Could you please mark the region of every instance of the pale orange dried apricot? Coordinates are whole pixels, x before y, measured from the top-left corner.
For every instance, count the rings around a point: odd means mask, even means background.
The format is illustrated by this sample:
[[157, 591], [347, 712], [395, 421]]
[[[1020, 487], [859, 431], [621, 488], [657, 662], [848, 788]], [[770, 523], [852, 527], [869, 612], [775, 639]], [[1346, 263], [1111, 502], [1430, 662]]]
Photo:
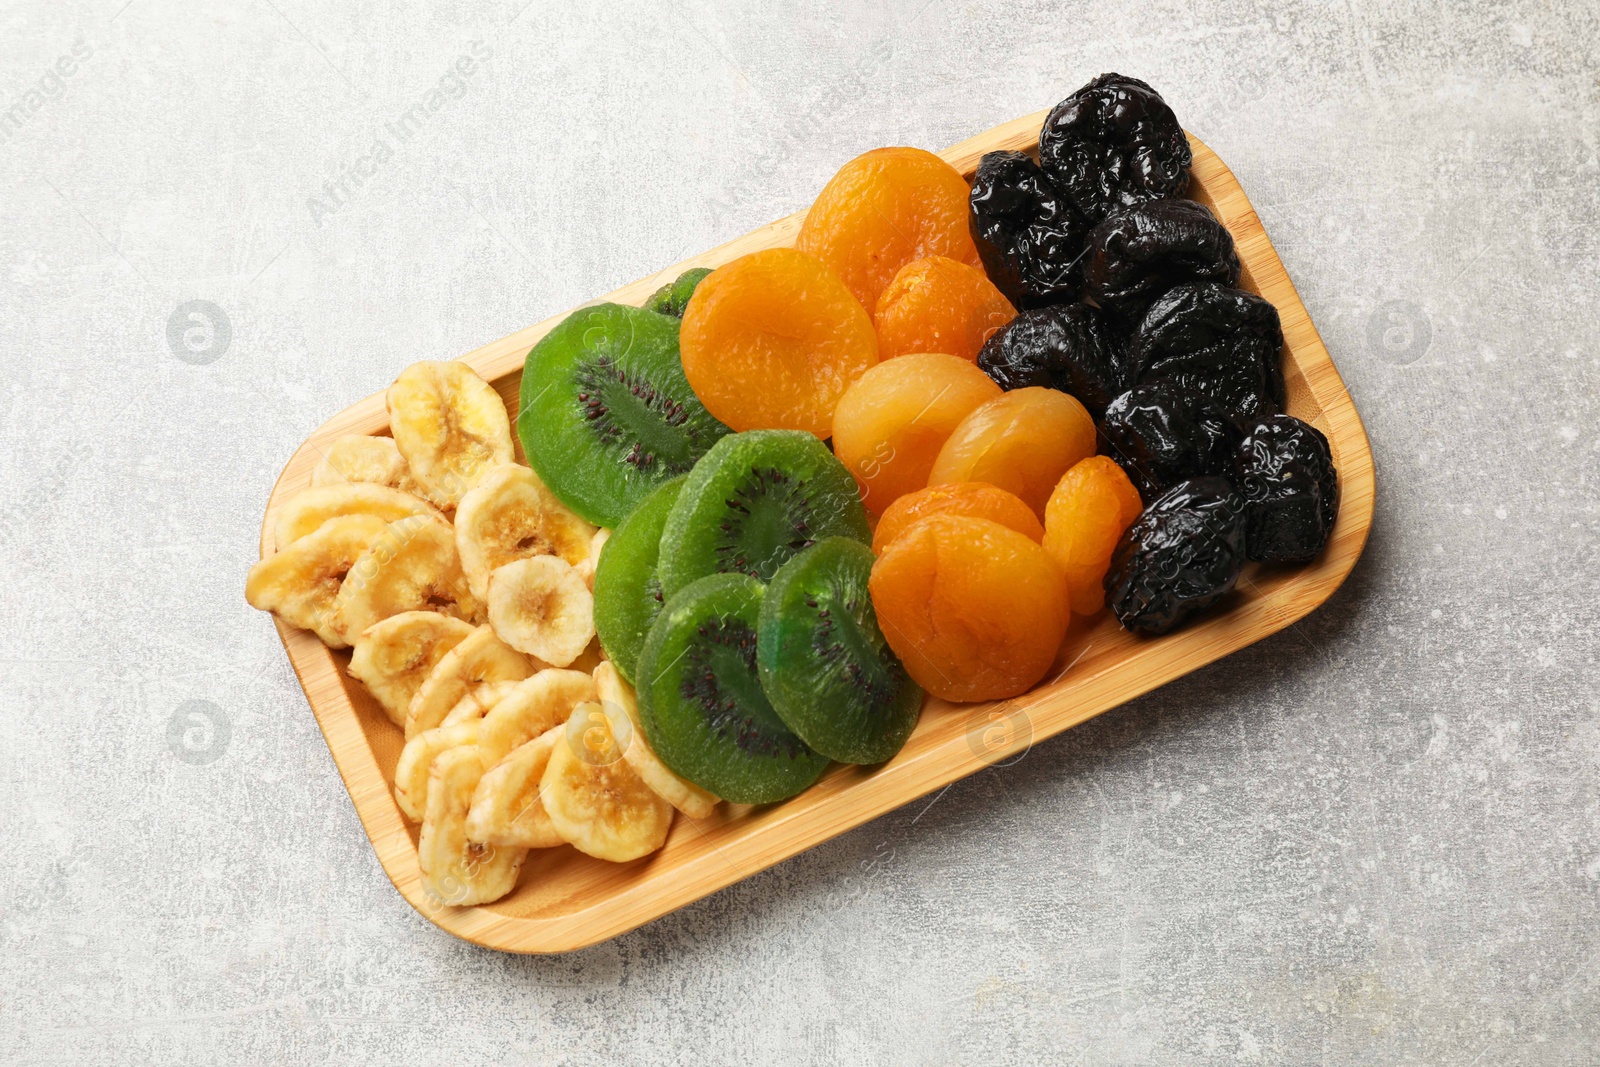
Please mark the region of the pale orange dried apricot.
[[997, 522], [966, 515], [943, 513], [924, 517], [891, 542], [874, 564], [868, 584], [880, 629], [913, 678], [928, 692], [953, 702], [1001, 699], [1022, 694], [1040, 680], [1053, 664], [1070, 620], [1065, 581], [1058, 566], [1037, 542]]
[[868, 315], [837, 275], [816, 257], [792, 249], [779, 248], [753, 252], [714, 271], [699, 284], [685, 310], [680, 331], [680, 354], [688, 383], [711, 414], [736, 431], [756, 429], [802, 429], [825, 439], [831, 433], [834, 409], [841, 395], [862, 373], [878, 362], [876, 337]]
[[1067, 581], [1072, 609], [1082, 615], [1094, 614], [1105, 605], [1102, 583], [1118, 539], [1139, 515], [1143, 506], [1139, 494], [1120, 466], [1107, 456], [1092, 456], [1077, 463], [1064, 474], [1046, 504], [1044, 546], [1060, 566]]
[[1022, 500], [1011, 493], [985, 482], [967, 482], [930, 486], [901, 496], [887, 507], [874, 530], [873, 551], [879, 554], [893, 541], [913, 525], [929, 515], [941, 513], [954, 513], [989, 519], [1025, 535], [1039, 543], [1045, 537], [1045, 529], [1033, 512]]
[[969, 186], [960, 173], [933, 153], [907, 146], [871, 150], [845, 164], [826, 185], [810, 209], [798, 235], [796, 247], [817, 256], [835, 270], [869, 313], [876, 309], [878, 296], [906, 263], [929, 256], [945, 256], [977, 268], [981, 265], [968, 225]]
[[880, 513], [899, 496], [924, 487], [935, 459], [951, 432], [973, 410], [1002, 394], [998, 386], [973, 364], [947, 354], [924, 353], [880, 363], [864, 372], [840, 398], [834, 414], [832, 437], [835, 454], [855, 478], [868, 509]]
[[1017, 316], [1016, 309], [980, 269], [942, 256], [931, 256], [904, 265], [878, 297], [874, 318], [879, 340], [880, 360], [922, 351], [947, 353], [975, 362], [985, 342]]
[[1047, 499], [1060, 478], [1071, 466], [1095, 453], [1096, 441], [1093, 420], [1081, 403], [1069, 394], [1045, 387], [1028, 387], [1007, 392], [973, 411], [949, 436], [930, 472], [929, 485], [971, 481], [988, 482], [1014, 493], [1042, 517]]

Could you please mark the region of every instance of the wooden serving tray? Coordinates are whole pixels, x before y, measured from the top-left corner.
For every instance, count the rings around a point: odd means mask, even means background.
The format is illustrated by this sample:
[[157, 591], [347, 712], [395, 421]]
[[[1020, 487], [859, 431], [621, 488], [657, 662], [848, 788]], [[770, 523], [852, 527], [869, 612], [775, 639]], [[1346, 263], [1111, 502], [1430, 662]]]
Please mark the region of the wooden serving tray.
[[[567, 847], [529, 852], [516, 892], [490, 905], [456, 909], [433, 901], [421, 883], [416, 851], [418, 828], [404, 820], [392, 794], [393, 773], [404, 739], [358, 682], [345, 675], [349, 652], [330, 652], [311, 632], [276, 625], [382, 868], [408, 902], [443, 930], [485, 947], [527, 954], [574, 950], [624, 933], [985, 767], [1292, 624], [1324, 602], [1349, 574], [1365, 544], [1373, 514], [1375, 466], [1354, 404], [1245, 194], [1225, 164], [1193, 137], [1192, 196], [1211, 208], [1232, 233], [1243, 267], [1241, 287], [1261, 294], [1278, 308], [1285, 338], [1288, 410], [1326, 433], [1340, 477], [1342, 499], [1337, 523], [1322, 557], [1306, 567], [1248, 567], [1226, 609], [1161, 638], [1143, 638], [1127, 633], [1109, 616], [1074, 622], [1051, 679], [1021, 697], [991, 704], [954, 705], [930, 698], [915, 733], [895, 759], [875, 769], [834, 765], [814, 787], [787, 802], [760, 807], [724, 805], [704, 821], [678, 816], [664, 849], [647, 858], [621, 865], [596, 860]], [[344, 434], [388, 434], [384, 394], [379, 392], [335, 416], [303, 443], [285, 467], [268, 502], [260, 543], [263, 558], [274, 551], [272, 528], [282, 502], [306, 486], [325, 444]], [[604, 299], [634, 306], [686, 268], [718, 266], [758, 249], [792, 245], [803, 219], [803, 211], [618, 290]], [[520, 373], [529, 348], [566, 316], [561, 314], [461, 357], [499, 390], [515, 423]], [[984, 152], [1035, 147], [1046, 111], [1001, 125], [940, 154], [970, 178]]]

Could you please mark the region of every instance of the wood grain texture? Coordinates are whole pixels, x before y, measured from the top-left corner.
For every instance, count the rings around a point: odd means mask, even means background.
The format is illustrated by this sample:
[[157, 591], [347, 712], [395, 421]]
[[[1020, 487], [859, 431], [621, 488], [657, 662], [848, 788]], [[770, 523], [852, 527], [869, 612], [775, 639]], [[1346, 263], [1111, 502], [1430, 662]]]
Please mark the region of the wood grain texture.
[[[614, 937], [994, 763], [1294, 623], [1325, 601], [1350, 573], [1366, 542], [1373, 512], [1374, 470], [1369, 444], [1352, 400], [1245, 194], [1222, 161], [1192, 136], [1194, 155], [1192, 196], [1211, 207], [1232, 233], [1244, 268], [1241, 287], [1260, 293], [1279, 309], [1285, 338], [1288, 410], [1326, 433], [1340, 475], [1342, 503], [1330, 541], [1319, 560], [1300, 568], [1250, 566], [1226, 609], [1171, 635], [1152, 640], [1127, 633], [1111, 619], [1075, 620], [1051, 678], [1020, 698], [989, 704], [953, 705], [930, 699], [910, 741], [894, 760], [876, 769], [835, 766], [813, 788], [785, 803], [761, 807], [725, 805], [704, 821], [678, 817], [665, 847], [651, 857], [620, 865], [594, 860], [566, 847], [530, 853], [515, 893], [491, 905], [457, 909], [432, 900], [421, 883], [416, 854], [417, 828], [406, 823], [392, 797], [392, 776], [403, 738], [359, 684], [345, 675], [348, 653], [329, 651], [309, 632], [276, 625], [376, 854], [394, 885], [416, 909], [444, 930], [487, 948], [529, 953], [565, 952]], [[288, 497], [306, 486], [326, 444], [345, 434], [388, 434], [384, 397], [381, 392], [336, 415], [296, 450], [273, 489], [262, 527], [262, 557], [274, 551], [271, 531], [278, 509]], [[617, 290], [604, 299], [633, 305], [689, 267], [715, 267], [754, 250], [793, 244], [802, 212]], [[514, 420], [520, 373], [527, 350], [563, 318], [561, 314], [462, 357], [500, 391]], [[984, 152], [1033, 147], [1046, 111], [996, 127], [940, 154], [969, 177]]]

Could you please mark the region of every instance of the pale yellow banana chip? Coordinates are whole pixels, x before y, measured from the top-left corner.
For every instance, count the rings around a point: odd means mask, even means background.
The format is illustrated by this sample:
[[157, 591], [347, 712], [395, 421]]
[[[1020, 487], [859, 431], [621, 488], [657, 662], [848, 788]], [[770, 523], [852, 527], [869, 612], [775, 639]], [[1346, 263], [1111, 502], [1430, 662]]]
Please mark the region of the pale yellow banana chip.
[[540, 794], [541, 779], [552, 751], [563, 735], [563, 726], [557, 726], [517, 747], [479, 780], [466, 821], [466, 834], [470, 840], [487, 844], [533, 848], [555, 847], [565, 843], [544, 809]]
[[340, 515], [365, 514], [390, 522], [413, 516], [431, 517], [442, 521], [442, 513], [422, 499], [394, 488], [368, 483], [344, 483], [311, 487], [295, 494], [281, 508], [274, 525], [275, 546], [280, 550], [316, 529], [329, 519]]
[[721, 798], [673, 773], [650, 749], [641, 726], [635, 691], [620, 675], [610, 662], [603, 662], [594, 669], [594, 677], [600, 702], [613, 735], [623, 746], [623, 756], [643, 782], [674, 807], [691, 818], [703, 818], [711, 814]]
[[480, 683], [460, 699], [442, 721], [441, 726], [449, 726], [468, 721], [481, 721], [487, 713], [518, 684], [510, 681]]
[[312, 631], [331, 648], [342, 648], [348, 644], [338, 623], [336, 600], [341, 587], [352, 567], [385, 532], [387, 524], [375, 516], [357, 514], [336, 517], [251, 568], [246, 583], [246, 600], [252, 607], [272, 612], [291, 625]]
[[527, 849], [474, 842], [467, 837], [465, 825], [474, 792], [484, 770], [475, 749], [466, 747], [447, 750], [436, 757], [430, 772], [427, 803], [418, 846], [419, 863], [427, 888], [434, 897], [446, 905], [465, 906], [493, 902], [514, 890]]
[[566, 723], [576, 705], [597, 699], [596, 683], [590, 675], [576, 671], [550, 668], [543, 670], [517, 683], [483, 718], [478, 740], [479, 752], [487, 767], [493, 768], [512, 750], [554, 727]]
[[588, 559], [596, 528], [564, 506], [527, 466], [508, 464], [490, 469], [461, 499], [454, 519], [459, 555], [475, 597], [486, 599], [490, 573], [509, 562], [533, 556], [556, 555], [576, 566]]
[[626, 862], [654, 852], [664, 844], [673, 818], [673, 807], [642, 781], [627, 762], [599, 704], [585, 703], [576, 708], [553, 749], [541, 780], [540, 794], [544, 809], [560, 836], [588, 855], [615, 862]]
[[575, 564], [575, 569], [589, 590], [593, 592], [595, 574], [601, 552], [605, 544], [609, 540], [611, 533], [610, 529], [600, 528], [596, 532], [591, 540], [589, 554], [586, 559], [579, 563]]
[[465, 364], [453, 361], [438, 362], [426, 361], [407, 367], [389, 388], [386, 397], [392, 436], [413, 478], [431, 502], [445, 508], [455, 507], [470, 488], [493, 467], [515, 461], [507, 410], [496, 391]]
[[410, 491], [403, 483], [409, 481], [407, 465], [391, 437], [346, 434], [323, 447], [320, 459], [312, 474], [311, 485], [316, 486], [355, 483], [371, 483]]
[[574, 568], [558, 556], [536, 556], [508, 563], [494, 571], [489, 580], [488, 618], [496, 633], [509, 645], [555, 666], [567, 666], [580, 656], [595, 637], [592, 594]]
[[351, 568], [334, 603], [339, 625], [347, 639], [390, 617], [407, 611], [431, 610], [469, 621], [480, 612], [480, 605], [470, 594], [459, 565], [451, 528], [441, 519], [412, 515], [392, 523]]
[[475, 747], [480, 724], [475, 720], [448, 726], [441, 726], [423, 732], [407, 741], [396, 766], [395, 777], [395, 796], [397, 804], [405, 815], [413, 821], [421, 822], [426, 811], [430, 769], [435, 758], [441, 753], [459, 746], [466, 745]]
[[418, 690], [407, 712], [406, 735], [409, 739], [440, 724], [461, 699], [480, 682], [517, 681], [529, 677], [542, 666], [501, 642], [488, 625], [478, 628], [442, 658]]
[[348, 673], [362, 682], [395, 724], [403, 728], [407, 710], [417, 690], [445, 654], [475, 631], [468, 622], [433, 611], [408, 611], [390, 617], [369, 627], [355, 640]]

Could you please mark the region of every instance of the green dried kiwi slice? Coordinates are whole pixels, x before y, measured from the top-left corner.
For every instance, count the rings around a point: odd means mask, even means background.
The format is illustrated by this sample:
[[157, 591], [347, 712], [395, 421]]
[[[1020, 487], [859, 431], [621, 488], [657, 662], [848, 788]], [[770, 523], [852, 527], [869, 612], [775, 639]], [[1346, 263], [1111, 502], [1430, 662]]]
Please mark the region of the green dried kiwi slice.
[[678, 354], [678, 320], [649, 311], [613, 304], [601, 304], [575, 312], [531, 348], [524, 367], [517, 430], [529, 462], [552, 491], [574, 511], [592, 523], [614, 529], [642, 498], [661, 483], [688, 472], [713, 443], [730, 430], [706, 412], [686, 381]]
[[742, 573], [766, 582], [797, 553], [827, 536], [844, 536], [869, 544], [870, 530], [855, 480], [822, 441], [803, 431], [757, 430], [726, 436], [716, 443], [691, 473], [664, 526], [658, 569], [665, 595], [669, 598], [695, 580], [717, 573]]
[[694, 290], [711, 272], [711, 268], [693, 268], [679, 275], [675, 281], [667, 284], [655, 291], [642, 307], [647, 310], [681, 319]]
[[757, 664], [757, 630], [764, 586], [743, 574], [719, 574], [699, 580], [667, 601], [639, 654], [637, 690], [642, 728], [652, 751], [678, 775], [732, 802], [757, 804], [784, 800], [811, 785], [828, 765], [828, 759], [809, 748], [774, 711], [761, 686]]
[[765, 594], [758, 623], [758, 666], [763, 689], [778, 716], [812, 749], [837, 761], [858, 764], [878, 764], [894, 756], [908, 739], [918, 720], [923, 694], [892, 651], [878, 625], [867, 587], [875, 556], [870, 548], [849, 538], [835, 537], [823, 540], [795, 556], [774, 574]]
[[681, 492], [685, 478], [679, 477], [662, 484], [645, 497], [616, 529], [603, 548], [595, 571], [593, 613], [596, 630], [607, 657], [625, 679], [632, 683], [639, 651], [664, 603], [657, 568], [662, 530], [669, 512]]

